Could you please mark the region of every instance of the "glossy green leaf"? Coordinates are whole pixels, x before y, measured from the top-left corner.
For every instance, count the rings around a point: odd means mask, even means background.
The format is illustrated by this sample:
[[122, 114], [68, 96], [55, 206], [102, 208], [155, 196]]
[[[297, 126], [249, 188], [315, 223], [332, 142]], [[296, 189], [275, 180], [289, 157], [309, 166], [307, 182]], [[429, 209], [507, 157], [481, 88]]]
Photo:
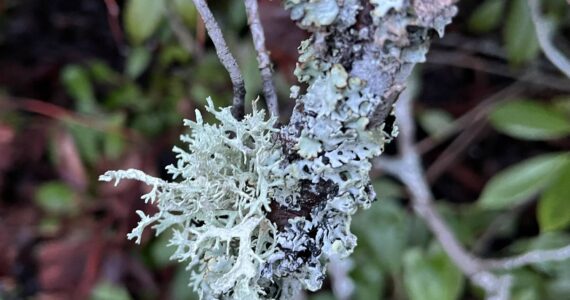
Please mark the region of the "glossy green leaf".
[[130, 300], [131, 298], [128, 291], [125, 287], [114, 284], [110, 282], [99, 282], [93, 289], [90, 299], [93, 300]]
[[164, 5], [163, 0], [129, 0], [126, 4], [124, 16], [124, 25], [127, 35], [134, 44], [138, 44], [142, 43], [150, 37], [155, 32], [163, 18], [164, 12]]
[[131, 50], [127, 58], [126, 69], [126, 73], [130, 78], [135, 79], [141, 75], [147, 68], [149, 64], [151, 59], [151, 55], [148, 49], [144, 47], [136, 47]]
[[559, 176], [547, 190], [543, 194], [538, 205], [538, 219], [541, 230], [547, 231], [563, 229], [569, 225], [570, 225], [570, 164], [567, 164], [565, 168], [561, 171]]
[[490, 120], [492, 125], [501, 132], [516, 138], [531, 140], [543, 140], [559, 138], [570, 134], [570, 118], [562, 112], [549, 106], [528, 100], [519, 100], [521, 101], [510, 102], [496, 107], [490, 115]]
[[511, 166], [495, 175], [486, 185], [478, 202], [481, 207], [491, 209], [500, 209], [514, 206], [528, 200], [542, 190], [557, 177], [560, 169], [567, 164], [569, 159], [568, 155], [555, 153], [557, 154], [545, 154], [526, 160], [515, 165]]
[[486, 0], [476, 8], [476, 9], [471, 15], [468, 21], [468, 26], [471, 31], [479, 33], [483, 33], [491, 31], [497, 28], [503, 18], [506, 1], [502, 0]]
[[511, 4], [507, 17], [503, 37], [509, 61], [514, 65], [520, 65], [536, 58], [539, 53], [539, 45], [535, 33], [535, 31], [527, 5], [526, 0], [514, 0]]
[[49, 214], [58, 215], [65, 215], [70, 214], [77, 210], [74, 201], [74, 192], [70, 187], [61, 182], [53, 181], [41, 185], [36, 192], [35, 199], [36, 204]]
[[436, 138], [449, 129], [451, 124], [454, 120], [452, 116], [444, 110], [436, 109], [429, 109], [421, 113], [419, 117], [419, 122], [423, 129], [431, 136]]
[[96, 108], [96, 100], [94, 92], [88, 72], [83, 67], [76, 65], [67, 65], [62, 71], [61, 79], [64, 86], [69, 94], [76, 102], [77, 110], [82, 113], [93, 113]]
[[459, 298], [463, 289], [464, 280], [461, 272], [438, 246], [433, 246], [429, 251], [425, 252], [417, 248], [408, 250], [404, 256], [404, 283], [409, 299], [414, 300], [454, 300]]

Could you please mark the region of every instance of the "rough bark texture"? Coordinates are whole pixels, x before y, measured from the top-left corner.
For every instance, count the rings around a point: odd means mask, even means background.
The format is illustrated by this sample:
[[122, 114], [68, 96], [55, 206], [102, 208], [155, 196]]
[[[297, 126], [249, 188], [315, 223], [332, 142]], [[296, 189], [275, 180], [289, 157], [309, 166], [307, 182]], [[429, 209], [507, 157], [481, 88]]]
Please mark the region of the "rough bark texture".
[[[139, 240], [145, 227], [152, 226], [158, 233], [170, 228], [175, 233], [169, 244], [177, 248], [173, 258], [197, 268], [191, 279], [193, 285], [203, 299], [292, 299], [300, 289], [317, 290], [321, 287], [329, 260], [349, 256], [356, 245], [356, 238], [350, 231], [351, 218], [358, 208], [368, 208], [376, 197], [369, 176], [373, 159], [382, 153], [384, 145], [397, 134], [397, 127], [393, 125], [393, 106], [415, 64], [424, 61], [431, 35], [443, 35], [443, 29], [457, 11], [451, 0], [285, 0], [285, 6], [301, 27], [311, 32], [312, 36], [299, 47], [300, 55], [295, 73], [303, 87], [292, 86], [291, 97], [297, 101], [289, 123], [278, 130], [274, 127], [275, 117], [265, 122], [263, 113], [255, 111], [241, 120], [239, 100], [234, 103], [233, 117], [228, 108], [217, 111], [210, 100], [206, 109], [221, 122], [216, 125], [204, 123], [198, 111], [196, 122], [186, 121], [193, 134], [182, 137], [187, 149], [175, 148], [178, 162], [166, 168], [176, 181], [170, 182], [149, 176], [137, 170], [111, 171], [101, 176], [101, 180], [137, 179], [154, 187], [143, 199], [153, 202], [158, 200], [158, 213], [148, 216], [140, 211], [141, 221], [129, 236]], [[242, 98], [238, 70], [203, 0], [194, 0], [204, 20], [221, 59], [228, 70], [236, 91], [234, 97]]]
[[282, 164], [284, 185], [275, 190], [271, 213], [267, 216], [280, 228], [276, 238], [279, 251], [267, 261], [263, 276], [280, 287], [276, 290], [268, 289], [268, 295], [288, 298], [294, 290], [302, 287], [311, 290], [320, 289], [324, 276], [324, 263], [336, 256], [344, 257], [351, 253], [356, 244], [356, 239], [350, 231], [351, 216], [359, 208], [367, 208], [376, 197], [368, 179], [372, 159], [381, 154], [384, 146], [397, 132], [390, 117], [395, 102], [415, 64], [425, 60], [430, 38], [435, 35], [442, 36], [445, 25], [450, 23], [457, 10], [452, 1], [416, 0], [347, 0], [343, 1], [329, 0], [312, 1], [304, 0], [286, 0], [285, 5], [299, 26], [311, 32], [312, 36], [299, 47], [300, 55], [295, 74], [304, 87], [291, 87], [291, 96], [297, 102], [289, 124], [281, 129], [279, 139], [286, 159]]

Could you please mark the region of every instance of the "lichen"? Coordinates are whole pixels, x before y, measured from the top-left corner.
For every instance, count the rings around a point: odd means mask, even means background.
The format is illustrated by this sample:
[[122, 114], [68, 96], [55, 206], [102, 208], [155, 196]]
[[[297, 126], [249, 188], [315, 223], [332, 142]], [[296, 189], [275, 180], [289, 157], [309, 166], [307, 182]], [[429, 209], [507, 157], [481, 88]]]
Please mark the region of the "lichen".
[[143, 230], [151, 226], [157, 235], [168, 229], [174, 230], [169, 245], [176, 249], [171, 259], [187, 263], [189, 269], [195, 268], [192, 277], [192, 284], [202, 299], [222, 298], [241, 299], [258, 299], [265, 293], [257, 282], [260, 275], [260, 269], [266, 259], [276, 251], [274, 239], [276, 228], [265, 216], [269, 209], [272, 172], [281, 159], [277, 145], [271, 141], [275, 119], [264, 120], [264, 113], [256, 110], [242, 121], [235, 120], [229, 109], [215, 110], [212, 101], [208, 99], [207, 109], [221, 123], [217, 125], [210, 125], [203, 122], [200, 112], [196, 109], [196, 122], [186, 120], [184, 124], [191, 129], [191, 135], [184, 135], [180, 138], [186, 145], [186, 149], [174, 147], [178, 162], [166, 168], [174, 181], [170, 182], [149, 176], [138, 170], [108, 171], [99, 178], [104, 181], [116, 180], [117, 185], [121, 179], [133, 179], [145, 182], [152, 187], [151, 191], [142, 197], [146, 202], [155, 203], [159, 211], [153, 215], [146, 215], [141, 211], [137, 212], [142, 219], [127, 237], [140, 243]]
[[217, 125], [205, 124], [197, 111], [196, 122], [185, 121], [192, 131], [191, 135], [181, 137], [188, 149], [175, 148], [178, 164], [167, 168], [175, 181], [168, 182], [134, 170], [107, 172], [101, 180], [138, 179], [152, 186], [152, 191], [142, 198], [157, 204], [159, 212], [150, 216], [138, 212], [142, 220], [129, 236], [139, 242], [143, 229], [150, 225], [158, 234], [171, 227], [175, 232], [170, 244], [177, 249], [172, 259], [187, 262], [190, 268], [196, 268], [191, 280], [202, 299], [291, 299], [301, 287], [313, 291], [322, 287], [326, 265], [332, 257], [342, 258], [351, 254], [358, 241], [350, 231], [352, 215], [360, 208], [368, 208], [376, 197], [369, 178], [372, 159], [382, 153], [385, 144], [394, 138], [398, 130], [393, 123], [393, 106], [415, 64], [424, 61], [432, 31], [441, 33], [456, 11], [453, 1], [369, 0], [285, 0], [285, 6], [300, 26], [314, 34], [301, 43], [295, 75], [306, 88], [291, 87], [291, 97], [297, 102], [289, 123], [276, 130], [274, 119], [264, 120], [264, 113], [255, 110], [241, 121], [233, 118], [228, 107], [216, 111], [210, 100], [206, 109], [221, 122]]

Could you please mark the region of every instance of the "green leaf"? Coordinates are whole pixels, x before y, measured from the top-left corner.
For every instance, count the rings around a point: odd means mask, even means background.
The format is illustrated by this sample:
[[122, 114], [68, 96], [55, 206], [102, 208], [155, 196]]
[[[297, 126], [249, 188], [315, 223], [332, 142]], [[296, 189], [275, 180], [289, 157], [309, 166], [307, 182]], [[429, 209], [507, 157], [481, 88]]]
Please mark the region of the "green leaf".
[[61, 79], [63, 84], [70, 96], [76, 100], [76, 106], [78, 111], [82, 113], [93, 113], [96, 108], [96, 100], [93, 88], [87, 71], [83, 67], [76, 65], [67, 65], [62, 71]]
[[104, 281], [99, 283], [93, 288], [91, 297], [89, 298], [92, 300], [130, 300], [131, 298], [126, 288], [122, 286], [116, 285], [112, 283]]
[[417, 248], [408, 250], [404, 256], [404, 284], [410, 300], [451, 300], [458, 299], [462, 291], [464, 282], [462, 274], [458, 268], [452, 263], [445, 253], [441, 250], [439, 246], [433, 246], [427, 253]]
[[540, 300], [545, 299], [544, 294], [543, 280], [542, 280], [541, 276], [535, 273], [528, 270], [521, 269], [513, 272], [514, 278], [514, 283], [512, 287], [512, 295], [510, 299], [515, 300]]
[[492, 125], [501, 132], [516, 138], [531, 140], [543, 140], [560, 138], [570, 134], [570, 118], [560, 111], [549, 106], [528, 100], [519, 100], [521, 101], [510, 102], [496, 107], [490, 115], [490, 120]]
[[359, 239], [358, 242], [363, 246], [369, 248], [377, 262], [385, 269], [393, 273], [399, 271], [401, 264], [401, 259], [408, 242], [407, 237], [410, 230], [410, 220], [408, 215], [404, 209], [392, 199], [384, 199], [376, 205], [372, 205], [370, 209], [361, 212], [353, 221], [353, 228]]
[[526, 160], [499, 172], [486, 185], [478, 202], [481, 207], [489, 209], [500, 209], [514, 206], [527, 200], [545, 188], [557, 176], [560, 169], [569, 162], [569, 155], [556, 153], [554, 154], [545, 154]]
[[124, 18], [124, 24], [127, 35], [134, 44], [140, 44], [147, 40], [156, 30], [162, 19], [164, 6], [163, 0], [129, 0], [126, 4]]
[[127, 60], [126, 69], [126, 73], [130, 78], [135, 79], [141, 75], [147, 68], [149, 64], [151, 59], [151, 55], [148, 49], [144, 47], [137, 47], [132, 49], [128, 56]]
[[374, 190], [377, 194], [377, 198], [381, 201], [385, 199], [392, 198], [390, 199], [396, 198], [400, 198], [404, 197], [404, 190], [400, 184], [386, 177], [382, 177], [373, 181], [372, 183]]
[[193, 28], [196, 26], [196, 21], [197, 13], [192, 1], [184, 0], [174, 0], [174, 4], [176, 9], [176, 11], [182, 18], [185, 23], [188, 27]]
[[91, 128], [73, 124], [70, 124], [68, 127], [73, 137], [78, 149], [81, 156], [87, 163], [92, 164], [96, 163], [100, 157], [101, 153], [101, 133]]
[[[357, 300], [380, 299], [385, 289], [384, 279], [384, 275], [381, 269], [375, 264], [371, 263], [366, 259], [361, 259], [363, 262], [357, 263], [351, 274], [351, 276], [356, 286], [353, 297], [352, 299]], [[356, 252], [355, 256], [362, 253]], [[357, 251], [362, 247], [356, 247]]]
[[436, 109], [429, 109], [420, 114], [419, 118], [419, 122], [423, 129], [431, 136], [436, 138], [438, 137], [449, 128], [451, 124], [454, 120], [452, 116], [444, 110]]
[[525, 0], [514, 0], [511, 5], [507, 18], [503, 37], [509, 61], [512, 65], [520, 65], [536, 58], [539, 53], [539, 46], [531, 17]]
[[546, 231], [565, 229], [570, 223], [570, 164], [567, 164], [565, 168], [561, 171], [560, 175], [544, 193], [538, 205], [538, 219], [541, 230]]
[[103, 61], [98, 60], [94, 60], [89, 63], [87, 67], [90, 75], [94, 80], [95, 82], [116, 85], [120, 84], [121, 80], [122, 80], [121, 75], [111, 68], [108, 64]]
[[565, 96], [560, 96], [556, 97], [551, 100], [553, 108], [563, 113], [568, 116], [570, 116], [570, 95], [563, 95]]
[[107, 133], [104, 137], [103, 144], [105, 156], [114, 159], [118, 159], [122, 154], [125, 147], [125, 142], [122, 135], [117, 131]]
[[468, 25], [470, 30], [474, 32], [481, 33], [485, 33], [493, 30], [497, 28], [503, 18], [505, 6], [506, 1], [502, 0], [487, 0], [479, 5], [476, 9], [471, 15], [468, 21]]
[[70, 187], [61, 182], [53, 181], [41, 185], [36, 192], [35, 199], [36, 204], [49, 214], [58, 215], [68, 215], [76, 211], [76, 206], [74, 202], [74, 192]]

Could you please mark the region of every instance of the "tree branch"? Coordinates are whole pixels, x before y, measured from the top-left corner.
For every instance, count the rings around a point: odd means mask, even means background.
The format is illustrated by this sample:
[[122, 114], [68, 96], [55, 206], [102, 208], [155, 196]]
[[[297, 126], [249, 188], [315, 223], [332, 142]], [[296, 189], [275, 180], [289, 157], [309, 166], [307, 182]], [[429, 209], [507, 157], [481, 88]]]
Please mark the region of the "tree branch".
[[227, 46], [219, 26], [209, 8], [205, 0], [192, 0], [204, 23], [209, 36], [215, 47], [217, 55], [221, 62], [228, 72], [233, 86], [233, 95], [232, 114], [238, 119], [242, 119], [244, 115], [244, 106], [245, 88], [244, 81], [237, 63], [235, 59], [230, 52]]
[[375, 160], [375, 168], [380, 169], [400, 179], [408, 189], [414, 210], [424, 221], [456, 266], [474, 283], [485, 290], [488, 299], [499, 300], [505, 300], [509, 299], [512, 278], [510, 274], [500, 275], [492, 274], [492, 270], [509, 270], [533, 263], [564, 260], [570, 258], [570, 245], [556, 250], [537, 250], [513, 257], [500, 259], [482, 259], [469, 252], [460, 243], [434, 206], [434, 201], [424, 173], [419, 152], [414, 144], [415, 124], [413, 119], [412, 104], [413, 92], [409, 89], [402, 94], [396, 106], [396, 115], [400, 129], [399, 144], [399, 157], [383, 157]]
[[541, 48], [546, 57], [563, 73], [570, 78], [570, 62], [554, 45], [551, 40], [552, 32], [552, 25], [542, 17], [540, 10], [541, 8], [538, 0], [528, 0], [528, 5], [530, 10], [532, 21], [533, 21], [538, 41]]
[[257, 53], [257, 59], [263, 83], [263, 90], [265, 99], [268, 109], [272, 116], [279, 118], [278, 99], [272, 79], [271, 63], [270, 58], [265, 46], [265, 41], [264, 30], [259, 17], [257, 0], [244, 0], [250, 30], [255, 48]]
[[521, 254], [516, 256], [499, 259], [488, 259], [483, 262], [487, 269], [506, 270], [510, 270], [532, 264], [541, 263], [549, 261], [561, 261], [566, 260], [570, 258], [570, 245], [564, 247], [556, 249], [544, 250], [536, 250]]

